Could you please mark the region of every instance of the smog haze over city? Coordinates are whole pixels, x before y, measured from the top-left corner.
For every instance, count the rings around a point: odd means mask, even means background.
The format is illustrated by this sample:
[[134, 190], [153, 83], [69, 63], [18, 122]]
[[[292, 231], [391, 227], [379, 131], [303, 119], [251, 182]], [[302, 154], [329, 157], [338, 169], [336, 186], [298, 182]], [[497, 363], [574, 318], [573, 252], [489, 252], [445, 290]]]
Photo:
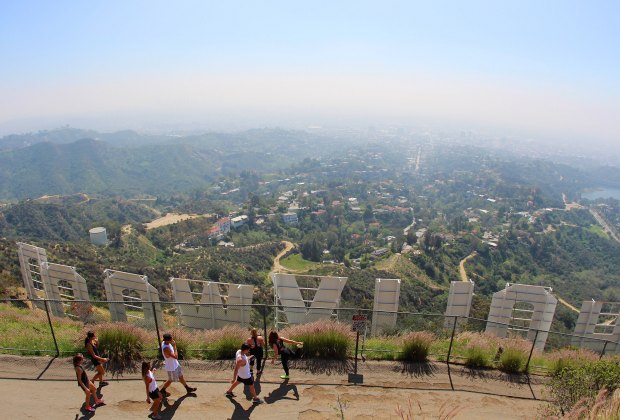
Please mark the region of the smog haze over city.
[[620, 124], [619, 30], [616, 22], [620, 7], [617, 2], [536, 1], [344, 2], [253, 2], [241, 3], [186, 1], [176, 2], [150, 1], [89, 3], [73, 1], [3, 2], [0, 8], [0, 134], [4, 135], [65, 126], [112, 131], [126, 129], [153, 132], [235, 130], [259, 127], [307, 128], [312, 127], [359, 128], [395, 126], [442, 132], [463, 132], [584, 150], [620, 154], [618, 135]]

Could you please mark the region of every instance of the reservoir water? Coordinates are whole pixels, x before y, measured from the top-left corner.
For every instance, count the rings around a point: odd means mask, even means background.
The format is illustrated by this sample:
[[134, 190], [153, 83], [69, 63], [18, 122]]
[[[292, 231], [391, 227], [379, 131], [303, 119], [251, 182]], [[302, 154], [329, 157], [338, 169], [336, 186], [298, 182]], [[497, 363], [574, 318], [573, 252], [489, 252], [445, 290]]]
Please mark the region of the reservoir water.
[[606, 198], [614, 198], [620, 200], [620, 189], [603, 187], [592, 191], [585, 192], [581, 194], [582, 198], [591, 200], [595, 200], [601, 198], [605, 199]]

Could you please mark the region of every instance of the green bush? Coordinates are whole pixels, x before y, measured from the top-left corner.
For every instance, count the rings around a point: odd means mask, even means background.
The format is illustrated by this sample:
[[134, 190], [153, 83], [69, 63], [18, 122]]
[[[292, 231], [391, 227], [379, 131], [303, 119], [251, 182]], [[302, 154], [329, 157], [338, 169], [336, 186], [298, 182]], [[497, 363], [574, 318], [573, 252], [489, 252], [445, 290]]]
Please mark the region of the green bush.
[[406, 361], [420, 363], [426, 362], [428, 359], [429, 351], [432, 343], [435, 338], [433, 334], [429, 332], [414, 332], [403, 337], [403, 345], [400, 359]]
[[336, 322], [318, 321], [314, 323], [292, 326], [282, 331], [282, 336], [296, 341], [300, 341], [304, 343], [303, 351], [306, 358], [311, 358], [334, 359], [342, 360], [346, 359], [353, 340], [353, 335], [348, 325]]
[[241, 344], [250, 336], [247, 330], [237, 326], [227, 326], [217, 330], [209, 330], [205, 331], [201, 334], [196, 334], [194, 339], [202, 340], [201, 348], [207, 347], [203, 355], [204, 359], [217, 360], [230, 359], [235, 357], [236, 351], [240, 349]]
[[557, 375], [565, 368], [569, 366], [580, 365], [590, 361], [591, 362], [599, 360], [599, 356], [595, 353], [586, 349], [561, 349], [549, 355], [551, 373], [553, 376]]
[[465, 366], [472, 368], [486, 368], [492, 366], [492, 362], [489, 353], [488, 349], [480, 346], [468, 346], [465, 351]]
[[477, 332], [471, 332], [467, 331], [459, 334], [454, 344], [460, 344], [463, 348], [461, 352], [465, 359], [465, 366], [472, 368], [485, 368], [493, 366], [493, 358], [495, 354], [497, 346], [497, 337]]
[[528, 357], [528, 354], [521, 349], [517, 348], [513, 348], [509, 347], [509, 348], [504, 349], [500, 356], [498, 368], [503, 372], [512, 374], [523, 373], [525, 369]]
[[121, 375], [124, 371], [136, 372], [137, 364], [143, 357], [142, 353], [145, 347], [145, 343], [148, 342], [149, 336], [144, 330], [126, 323], [107, 323], [98, 325], [95, 330], [99, 343], [99, 348], [104, 357], [109, 359], [107, 366], [107, 370]]
[[570, 410], [581, 401], [588, 400], [595, 398], [599, 390], [606, 389], [610, 395], [616, 390], [620, 388], [620, 358], [616, 357], [595, 361], [587, 361], [580, 364], [574, 363], [567, 364], [564, 368], [554, 375], [549, 384], [552, 396], [557, 406], [558, 411], [566, 412]]

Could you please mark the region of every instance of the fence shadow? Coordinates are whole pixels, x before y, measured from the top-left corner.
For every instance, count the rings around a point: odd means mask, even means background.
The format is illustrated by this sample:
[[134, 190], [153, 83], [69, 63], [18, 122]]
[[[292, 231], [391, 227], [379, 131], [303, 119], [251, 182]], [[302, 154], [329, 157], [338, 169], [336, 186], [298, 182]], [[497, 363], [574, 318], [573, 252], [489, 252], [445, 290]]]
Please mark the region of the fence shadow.
[[310, 373], [317, 374], [333, 375], [338, 374], [346, 374], [352, 371], [354, 366], [354, 362], [349, 360], [337, 360], [315, 359], [305, 359], [301, 360], [292, 361], [291, 366], [297, 369], [309, 371]]

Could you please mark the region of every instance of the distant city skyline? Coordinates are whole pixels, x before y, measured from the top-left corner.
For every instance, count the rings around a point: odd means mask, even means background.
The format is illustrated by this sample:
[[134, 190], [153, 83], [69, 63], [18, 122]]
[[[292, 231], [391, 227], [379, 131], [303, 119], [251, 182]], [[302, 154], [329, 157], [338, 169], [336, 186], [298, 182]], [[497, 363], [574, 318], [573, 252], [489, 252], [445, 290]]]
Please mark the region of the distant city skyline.
[[616, 24], [620, 3], [609, 1], [585, 2], [564, 1], [372, 2], [314, 2], [306, 4], [267, 1], [230, 4], [219, 2], [110, 1], [105, 3], [5, 1], [0, 6], [0, 134], [57, 127], [64, 124], [99, 129], [146, 129], [155, 125], [221, 127], [396, 124], [441, 126], [465, 130], [487, 130], [493, 133], [618, 148], [620, 127], [620, 30]]

